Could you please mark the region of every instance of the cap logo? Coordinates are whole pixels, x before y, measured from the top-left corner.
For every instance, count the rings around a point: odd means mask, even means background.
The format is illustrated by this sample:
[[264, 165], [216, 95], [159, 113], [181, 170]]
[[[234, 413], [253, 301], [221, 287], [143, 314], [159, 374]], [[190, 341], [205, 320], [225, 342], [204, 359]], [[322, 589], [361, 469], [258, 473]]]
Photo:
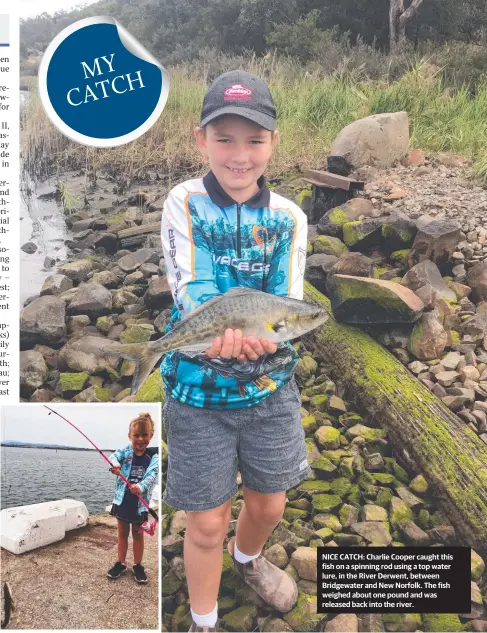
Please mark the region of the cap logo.
[[250, 89], [245, 87], [240, 84], [233, 84], [225, 90], [224, 95], [224, 100], [233, 100], [237, 99], [242, 100], [246, 100], [250, 101], [252, 92]]

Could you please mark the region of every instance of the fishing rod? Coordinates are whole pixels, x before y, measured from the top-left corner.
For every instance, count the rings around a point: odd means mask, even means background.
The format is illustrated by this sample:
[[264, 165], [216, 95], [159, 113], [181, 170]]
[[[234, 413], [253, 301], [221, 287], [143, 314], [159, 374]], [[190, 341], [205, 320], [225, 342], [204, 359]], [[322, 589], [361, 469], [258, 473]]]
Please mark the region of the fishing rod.
[[[155, 520], [150, 524], [146, 520], [139, 528], [150, 535], [154, 535], [158, 521], [158, 515], [140, 495], [136, 493], [131, 493], [136, 495], [141, 502], [147, 509], [150, 514]], [[113, 465], [108, 458], [85, 433], [69, 420], [58, 412], [45, 405], [43, 406], [51, 412], [55, 414], [69, 424], [85, 437], [92, 445], [109, 465], [112, 470]], [[118, 475], [127, 486], [131, 485], [125, 476], [120, 472]]]

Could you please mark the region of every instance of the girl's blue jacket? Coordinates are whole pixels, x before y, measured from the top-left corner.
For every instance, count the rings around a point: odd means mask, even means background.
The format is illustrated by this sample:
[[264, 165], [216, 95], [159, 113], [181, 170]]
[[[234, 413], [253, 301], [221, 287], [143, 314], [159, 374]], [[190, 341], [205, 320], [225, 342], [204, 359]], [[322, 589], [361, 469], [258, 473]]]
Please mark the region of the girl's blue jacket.
[[[143, 479], [137, 484], [142, 491], [141, 496], [148, 504], [153, 490], [158, 480], [159, 458], [156, 453], [152, 457], [147, 470]], [[120, 466], [122, 475], [128, 479], [130, 474], [134, 452], [131, 443], [125, 447], [117, 450], [109, 456], [110, 462], [115, 466]], [[115, 487], [115, 493], [113, 503], [119, 505], [122, 503], [125, 492], [127, 486], [121, 478], [117, 476]], [[148, 510], [147, 509], [139, 499], [138, 506], [138, 515]]]

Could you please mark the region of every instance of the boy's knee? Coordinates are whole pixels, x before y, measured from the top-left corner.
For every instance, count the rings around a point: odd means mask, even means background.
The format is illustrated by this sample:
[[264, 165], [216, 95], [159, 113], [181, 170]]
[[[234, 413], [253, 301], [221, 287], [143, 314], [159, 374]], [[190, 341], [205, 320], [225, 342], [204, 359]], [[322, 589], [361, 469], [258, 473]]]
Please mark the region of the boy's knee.
[[198, 547], [204, 549], [212, 549], [221, 545], [227, 532], [231, 513], [231, 506], [229, 503], [228, 508], [222, 508], [219, 512], [214, 510], [206, 512], [187, 512], [186, 536]]
[[285, 494], [280, 495], [253, 495], [250, 497], [245, 498], [245, 506], [248, 513], [249, 513], [253, 520], [270, 525], [277, 525], [280, 521], [283, 515], [286, 503], [286, 498]]

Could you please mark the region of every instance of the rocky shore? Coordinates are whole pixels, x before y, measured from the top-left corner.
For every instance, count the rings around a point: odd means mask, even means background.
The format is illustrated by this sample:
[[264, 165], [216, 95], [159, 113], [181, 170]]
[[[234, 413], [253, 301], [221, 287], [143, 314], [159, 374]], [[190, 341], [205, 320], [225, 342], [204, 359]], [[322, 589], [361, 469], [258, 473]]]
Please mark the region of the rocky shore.
[[[365, 419], [340, 397], [338, 387], [326, 377], [326, 367], [318, 366], [311, 353], [298, 342], [296, 346], [301, 355], [296, 376], [302, 395], [302, 417], [312, 474], [307, 480], [288, 493], [288, 502], [283, 519], [266, 544], [264, 554], [269, 560], [292, 575], [298, 584], [299, 598], [293, 610], [285, 614], [273, 611], [236, 575], [229, 553], [224, 553], [224, 568], [219, 603], [222, 630], [275, 632], [308, 631], [348, 632], [369, 631], [487, 631], [487, 577], [484, 560], [472, 549], [471, 564], [472, 600], [470, 614], [403, 614], [365, 615], [357, 614], [325, 615], [316, 613], [317, 547], [394, 546], [432, 546], [459, 545], [454, 529], [436, 505], [433, 492], [422, 474], [405, 470], [395, 457], [394, 450], [378, 420]], [[175, 511], [162, 503], [162, 606], [164, 631], [188, 631], [191, 622], [182, 556], [182, 548], [186, 517], [185, 511]], [[242, 502], [240, 490], [232, 502], [232, 523], [227, 538], [232, 536]]]

